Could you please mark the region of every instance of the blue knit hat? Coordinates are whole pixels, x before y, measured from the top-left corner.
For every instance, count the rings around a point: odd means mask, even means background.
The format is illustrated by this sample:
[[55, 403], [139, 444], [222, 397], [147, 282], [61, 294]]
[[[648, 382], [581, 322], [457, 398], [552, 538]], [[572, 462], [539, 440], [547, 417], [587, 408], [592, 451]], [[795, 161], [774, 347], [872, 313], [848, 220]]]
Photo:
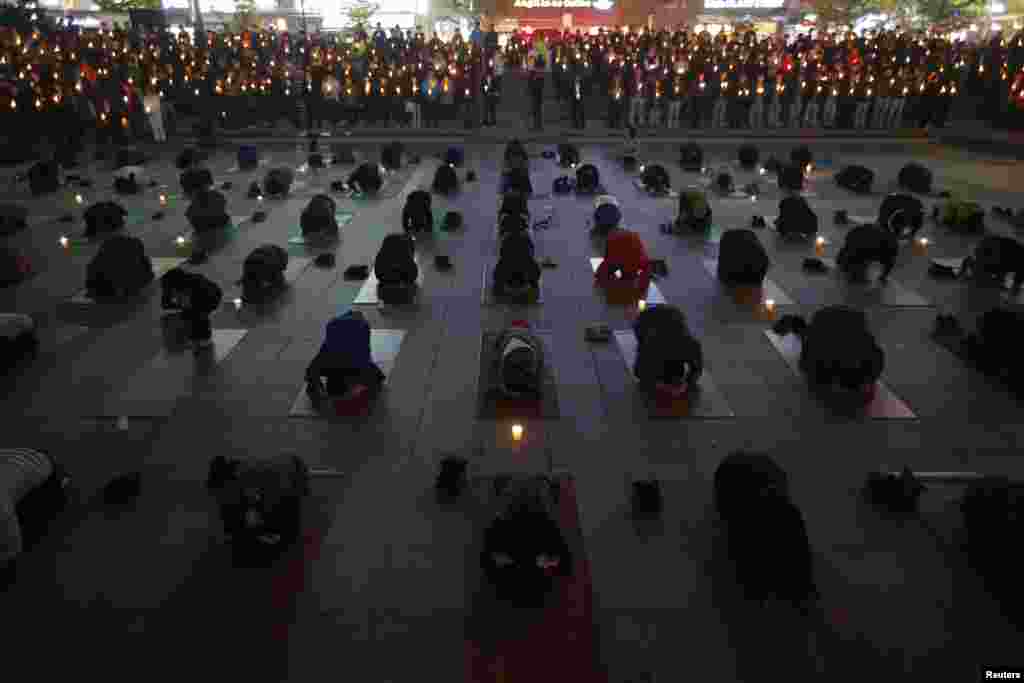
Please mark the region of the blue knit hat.
[[601, 205], [595, 210], [594, 219], [596, 225], [602, 227], [617, 227], [622, 219], [622, 215], [619, 207], [614, 204], [608, 203]]

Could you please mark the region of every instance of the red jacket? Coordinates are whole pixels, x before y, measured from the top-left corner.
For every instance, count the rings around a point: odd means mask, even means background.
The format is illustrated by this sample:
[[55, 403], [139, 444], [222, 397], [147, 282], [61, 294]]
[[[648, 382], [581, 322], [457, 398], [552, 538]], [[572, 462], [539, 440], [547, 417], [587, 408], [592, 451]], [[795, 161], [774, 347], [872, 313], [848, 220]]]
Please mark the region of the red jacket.
[[650, 280], [649, 259], [644, 246], [638, 234], [628, 230], [614, 230], [608, 236], [605, 257], [595, 274], [596, 281], [603, 286], [618, 283], [619, 279], [615, 275], [616, 269], [622, 269], [626, 274], [633, 273], [632, 281], [638, 290], [646, 291]]

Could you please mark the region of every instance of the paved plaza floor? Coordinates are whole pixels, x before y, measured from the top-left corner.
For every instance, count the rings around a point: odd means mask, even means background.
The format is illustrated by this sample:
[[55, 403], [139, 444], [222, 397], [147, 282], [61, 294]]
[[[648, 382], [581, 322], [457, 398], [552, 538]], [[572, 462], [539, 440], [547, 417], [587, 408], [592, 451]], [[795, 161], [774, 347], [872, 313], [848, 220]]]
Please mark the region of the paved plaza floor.
[[[477, 555], [485, 513], [474, 497], [447, 509], [430, 492], [441, 457], [461, 453], [478, 481], [505, 471], [559, 471], [573, 475], [583, 544], [592, 579], [596, 665], [607, 681], [632, 681], [651, 671], [658, 681], [973, 680], [978, 664], [1019, 661], [1020, 639], [956, 549], [960, 523], [953, 488], [927, 491], [918, 519], [886, 521], [859, 499], [866, 473], [883, 467], [1023, 476], [1021, 405], [1005, 390], [929, 339], [936, 313], [951, 312], [970, 322], [1004, 295], [927, 275], [928, 258], [965, 256], [977, 240], [927, 222], [928, 247], [903, 247], [893, 278], [906, 296], [852, 292], [827, 277], [806, 275], [799, 266], [815, 247], [782, 243], [767, 229], [758, 232], [774, 263], [768, 276], [784, 295], [778, 313], [805, 313], [846, 301], [864, 308], [886, 354], [885, 385], [911, 412], [896, 419], [850, 419], [833, 415], [812, 396], [765, 334], [770, 323], [723, 292], [703, 264], [717, 255], [716, 234], [777, 212], [779, 192], [755, 172], [736, 171], [739, 185], [760, 182], [758, 199], [712, 199], [715, 228], [706, 236], [669, 236], [658, 228], [675, 214], [677, 200], [645, 197], [606, 146], [583, 146], [583, 161], [595, 164], [608, 191], [620, 198], [626, 226], [640, 233], [652, 257], [666, 260], [670, 273], [655, 283], [667, 302], [682, 308], [702, 345], [718, 408], [696, 418], [651, 419], [642, 407], [615, 337], [607, 345], [586, 342], [583, 329], [594, 322], [628, 330], [629, 314], [594, 291], [590, 259], [603, 254], [586, 230], [593, 200], [559, 196], [530, 200], [532, 218], [555, 217], [535, 235], [540, 255], [558, 264], [544, 271], [542, 304], [523, 308], [483, 304], [482, 289], [497, 256], [496, 217], [502, 146], [466, 145], [466, 166], [478, 175], [451, 199], [434, 197], [434, 211], [461, 210], [465, 228], [419, 240], [422, 294], [414, 309], [354, 304], [362, 283], [343, 279], [348, 265], [371, 264], [385, 235], [399, 230], [404, 197], [432, 180], [443, 146], [419, 143], [422, 162], [399, 173], [389, 200], [338, 200], [338, 209], [354, 214], [338, 245], [322, 250], [288, 243], [311, 196], [346, 176], [351, 166], [301, 173], [290, 199], [264, 202], [267, 222], [238, 221], [204, 265], [188, 266], [220, 283], [227, 296], [212, 322], [233, 344], [214, 366], [163, 353], [157, 289], [135, 308], [113, 311], [73, 303], [96, 245], [58, 242], [83, 230], [75, 192], [89, 203], [114, 196], [110, 165], [82, 168], [95, 185], [32, 200], [26, 188], [4, 188], [4, 197], [31, 206], [30, 228], [3, 240], [25, 251], [39, 271], [32, 279], [0, 291], [0, 311], [34, 314], [41, 325], [42, 351], [35, 361], [1, 382], [2, 444], [49, 451], [75, 475], [79, 499], [46, 541], [23, 557], [16, 582], [0, 598], [7, 668], [44, 681], [84, 674], [110, 680], [372, 681], [466, 681], [466, 643], [489, 617], [479, 613]], [[719, 460], [738, 447], [765, 450], [789, 471], [794, 499], [806, 517], [822, 599], [820, 610], [806, 618], [742, 603], [721, 555], [720, 532], [711, 504], [711, 479]], [[847, 228], [833, 225], [833, 210], [873, 217], [903, 163], [918, 159], [933, 168], [937, 184], [985, 204], [1019, 207], [1022, 166], [920, 141], [880, 149], [869, 139], [813, 144], [818, 169], [808, 185], [825, 239], [824, 256], [835, 257]], [[315, 480], [304, 544], [273, 570], [231, 569], [214, 506], [202, 485], [214, 455], [259, 459], [283, 452], [342, 475]], [[356, 305], [376, 330], [404, 330], [386, 387], [368, 419], [344, 420], [290, 415], [327, 321]], [[523, 441], [510, 440], [511, 421], [478, 418], [481, 336], [520, 318], [544, 333], [557, 391], [556, 415], [523, 420]], [[172, 148], [145, 168], [166, 187], [119, 199], [140, 222], [129, 227], [155, 259], [188, 256], [175, 239], [189, 233]], [[265, 242], [286, 246], [294, 261], [332, 250], [336, 267], [296, 266], [293, 284], [277, 303], [257, 310], [235, 310], [232, 293], [246, 254]], [[247, 218], [258, 208], [245, 189], [264, 172], [233, 172], [234, 148], [223, 147], [209, 162], [217, 184], [230, 180], [229, 214]], [[653, 475], [662, 480], [666, 503], [662, 523], [638, 527], [629, 516], [630, 480]], [[89, 502], [110, 477], [141, 470], [143, 491], [136, 504], [118, 510]], [[850, 162], [876, 170], [876, 194], [861, 198], [836, 187], [829, 174]], [[677, 190], [700, 180], [679, 170], [677, 145], [649, 143], [644, 160], [664, 162]], [[563, 171], [536, 146], [531, 164], [534, 187], [544, 193]], [[262, 147], [270, 165], [301, 166], [306, 152], [291, 141]], [[712, 168], [735, 159], [738, 141], [705, 144]], [[761, 148], [787, 158], [792, 144], [766, 141]], [[432, 262], [436, 253], [450, 256], [455, 268], [440, 273]], [[161, 192], [170, 195], [166, 218], [154, 222]], [[988, 230], [1013, 235], [1013, 228], [990, 216]], [[372, 160], [378, 150], [353, 141]], [[56, 220], [72, 210], [79, 222]]]

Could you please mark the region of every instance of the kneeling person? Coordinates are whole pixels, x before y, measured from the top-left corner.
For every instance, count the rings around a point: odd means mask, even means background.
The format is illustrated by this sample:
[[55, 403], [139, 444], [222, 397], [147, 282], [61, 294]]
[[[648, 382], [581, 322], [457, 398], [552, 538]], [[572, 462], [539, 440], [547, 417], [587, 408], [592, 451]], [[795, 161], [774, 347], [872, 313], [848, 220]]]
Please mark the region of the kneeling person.
[[307, 394], [315, 406], [320, 407], [328, 398], [354, 398], [377, 393], [386, 377], [373, 360], [370, 346], [371, 334], [369, 323], [360, 311], [351, 311], [332, 320], [326, 326], [325, 339], [319, 351], [306, 370]]
[[186, 271], [178, 267], [169, 271], [161, 278], [162, 294], [162, 307], [166, 310], [176, 310], [189, 327], [188, 336], [189, 341], [196, 349], [209, 347], [213, 344], [210, 317], [220, 305], [223, 297], [222, 290], [217, 284], [200, 274]]
[[684, 314], [674, 306], [658, 305], [646, 308], [633, 322], [633, 329], [638, 345], [633, 372], [643, 389], [679, 397], [691, 390], [699, 380], [703, 371], [703, 357], [701, 345], [690, 332]]
[[303, 237], [308, 239], [327, 240], [337, 239], [339, 235], [339, 229], [336, 218], [336, 205], [333, 199], [326, 195], [320, 194], [313, 197], [302, 213], [300, 219], [300, 224]]
[[226, 210], [227, 203], [223, 194], [218, 191], [210, 189], [198, 190], [193, 196], [193, 200], [186, 212], [186, 217], [196, 233], [200, 233], [227, 227], [230, 223], [230, 217]]
[[494, 295], [499, 298], [505, 298], [522, 303], [535, 303], [539, 298], [541, 270], [534, 253], [534, 246], [527, 233], [518, 231], [507, 234], [502, 241], [499, 259], [494, 271], [492, 284]]
[[595, 273], [595, 282], [609, 291], [628, 292], [641, 298], [647, 291], [650, 283], [650, 261], [642, 241], [637, 233], [617, 227], [608, 234], [604, 259]]
[[248, 303], [257, 303], [266, 300], [277, 292], [285, 288], [286, 284], [284, 274], [288, 264], [288, 255], [286, 251], [277, 245], [264, 245], [253, 250], [246, 259], [243, 265], [243, 276], [241, 282], [243, 289], [242, 299]]
[[761, 288], [770, 265], [770, 261], [766, 251], [755, 233], [747, 229], [735, 229], [726, 231], [721, 237], [717, 270], [718, 279], [725, 284], [731, 286]]
[[875, 225], [862, 225], [854, 228], [849, 232], [836, 260], [838, 266], [853, 282], [865, 282], [868, 278], [868, 269], [871, 264], [876, 263], [880, 264], [882, 269], [878, 280], [885, 282], [893, 269], [899, 250], [898, 238], [893, 232]]
[[416, 295], [419, 270], [415, 258], [414, 241], [406, 234], [392, 234], [385, 237], [374, 264], [374, 270], [378, 285], [378, 296], [384, 304], [404, 304], [411, 303]]

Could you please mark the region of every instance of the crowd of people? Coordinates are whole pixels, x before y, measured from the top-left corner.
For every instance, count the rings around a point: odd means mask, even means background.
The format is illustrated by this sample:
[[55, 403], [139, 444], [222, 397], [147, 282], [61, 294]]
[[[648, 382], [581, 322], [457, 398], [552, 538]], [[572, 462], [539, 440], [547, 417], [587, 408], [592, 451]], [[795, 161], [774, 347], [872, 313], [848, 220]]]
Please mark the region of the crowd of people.
[[[212, 32], [194, 39], [188, 32], [144, 32], [122, 28], [92, 30], [28, 21], [0, 28], [0, 115], [16, 118], [38, 130], [56, 130], [72, 145], [91, 128], [103, 139], [150, 134], [161, 141], [173, 112], [203, 115], [207, 126], [239, 127], [288, 119], [301, 128], [360, 122], [436, 127], [442, 118], [493, 126], [509, 69], [523, 67], [535, 105], [535, 126], [544, 123], [540, 110], [546, 96], [554, 91], [578, 128], [606, 108], [608, 125], [741, 128], [792, 127], [888, 128], [945, 124], [955, 97], [968, 94], [985, 98], [986, 115], [1013, 124], [1024, 104], [1024, 36], [994, 36], [987, 44], [973, 45], [932, 34], [880, 33], [762, 38], [752, 32], [714, 35], [686, 30], [570, 32], [550, 36], [516, 34], [501, 48], [496, 32], [476, 30], [466, 39], [458, 32], [448, 41], [416, 31], [359, 30], [352, 37], [272, 31]], [[47, 125], [60, 117], [61, 127]]]

